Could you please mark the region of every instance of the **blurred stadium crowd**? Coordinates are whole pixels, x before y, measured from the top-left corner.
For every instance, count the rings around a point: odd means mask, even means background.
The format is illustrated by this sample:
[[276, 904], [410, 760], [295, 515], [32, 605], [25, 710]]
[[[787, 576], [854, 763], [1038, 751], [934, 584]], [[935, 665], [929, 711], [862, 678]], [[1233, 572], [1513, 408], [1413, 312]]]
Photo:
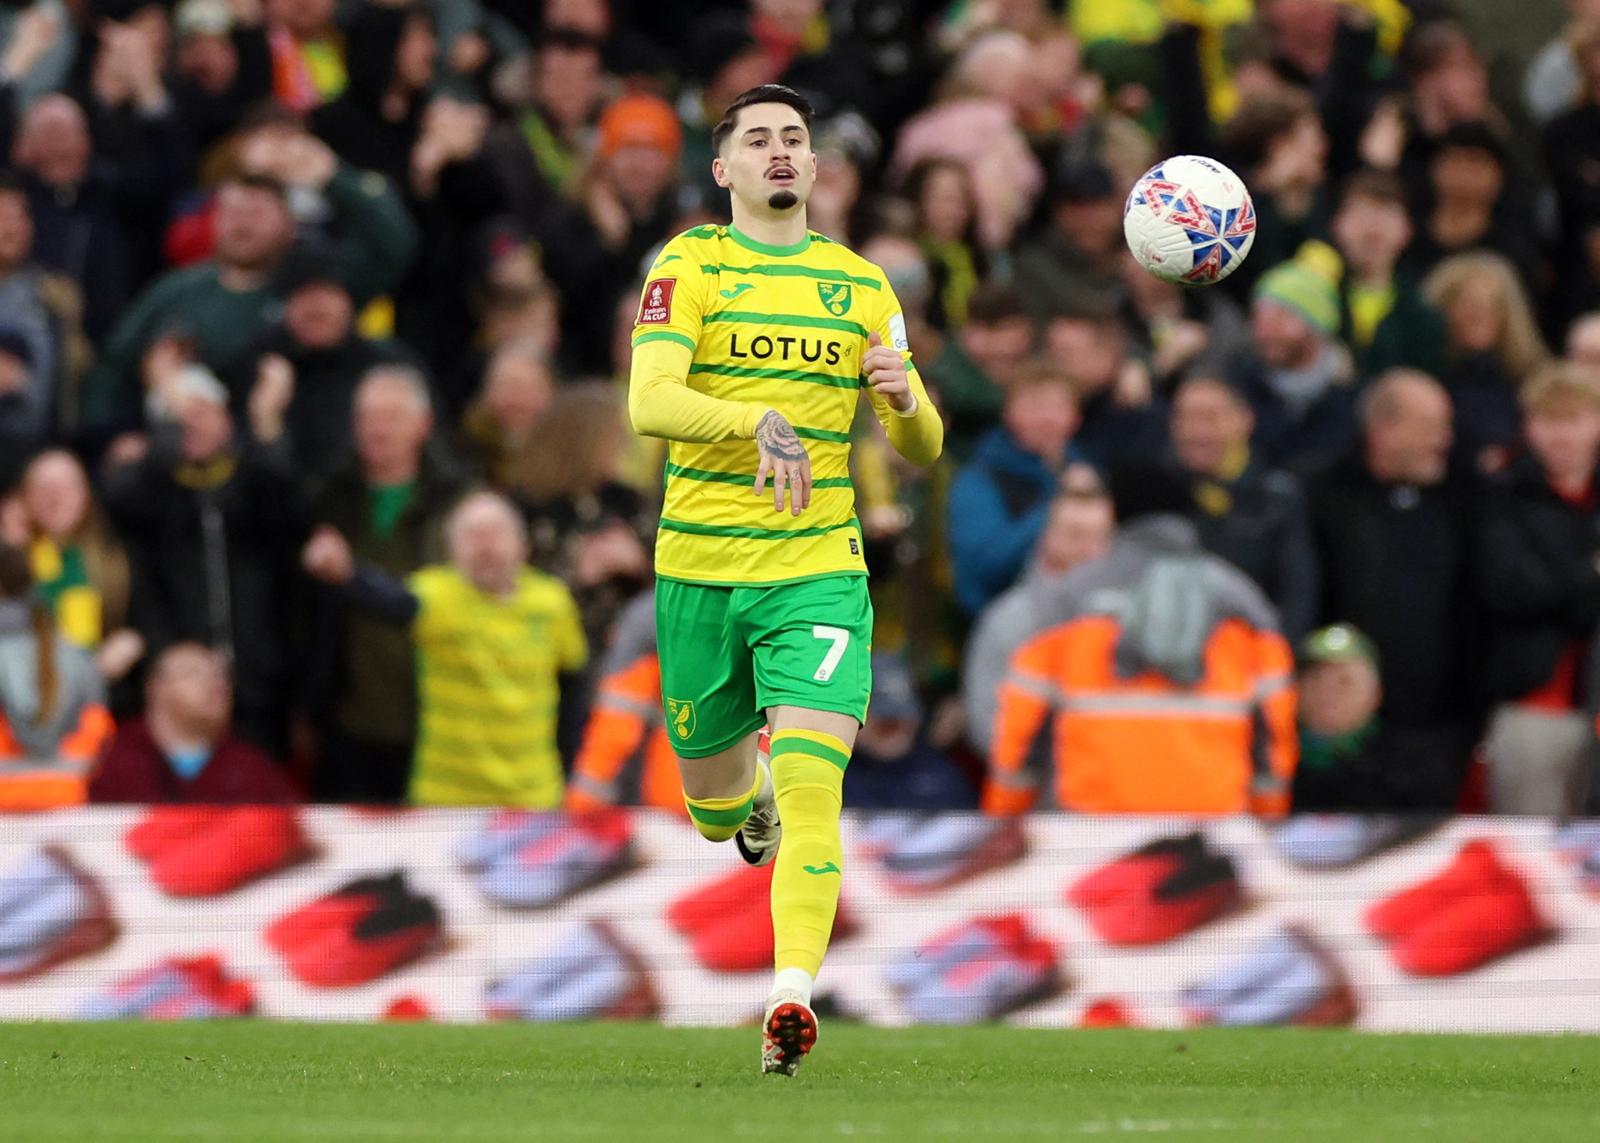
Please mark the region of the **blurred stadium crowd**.
[[[0, 8], [0, 467], [0, 804], [14, 809], [82, 801], [417, 801], [524, 805], [680, 804], [655, 665], [650, 552], [664, 449], [628, 427], [624, 395], [640, 275], [667, 237], [727, 214], [709, 174], [709, 125], [743, 88], [781, 80], [817, 104], [811, 227], [880, 263], [904, 305], [914, 351], [949, 423], [947, 455], [929, 472], [907, 469], [864, 418], [853, 462], [877, 616], [874, 701], [846, 786], [854, 806], [1280, 811], [1285, 808], [1568, 813], [1584, 806], [1600, 673], [1591, 671], [1600, 597], [1600, 3], [1529, 4], [1555, 35], [1513, 78], [1461, 14], [1433, 0], [837, 0], [659, 3], [636, 0], [7, 0]], [[1187, 292], [1141, 273], [1122, 243], [1122, 204], [1134, 179], [1165, 154], [1214, 154], [1247, 179], [1260, 221], [1251, 259], [1220, 287]]]

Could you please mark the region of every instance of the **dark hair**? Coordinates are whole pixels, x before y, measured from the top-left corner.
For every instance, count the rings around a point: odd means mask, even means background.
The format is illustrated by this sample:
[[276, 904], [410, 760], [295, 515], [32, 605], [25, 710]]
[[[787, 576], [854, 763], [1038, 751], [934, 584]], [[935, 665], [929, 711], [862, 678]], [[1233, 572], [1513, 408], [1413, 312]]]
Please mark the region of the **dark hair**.
[[1120, 197], [1114, 173], [1097, 155], [1071, 157], [1054, 165], [1046, 177], [1046, 197], [1053, 206], [1064, 206], [1099, 202]]
[[1199, 386], [1210, 386], [1220, 390], [1238, 407], [1248, 410], [1252, 408], [1248, 395], [1237, 382], [1216, 370], [1202, 368], [1183, 376], [1174, 387], [1172, 391], [1172, 401], [1175, 405], [1178, 395], [1185, 390]]
[[1408, 203], [1404, 183], [1395, 172], [1365, 166], [1351, 174], [1342, 185], [1338, 197], [1338, 209], [1356, 197], [1407, 209]]
[[776, 103], [788, 106], [797, 112], [809, 132], [814, 115], [814, 110], [810, 102], [798, 92], [791, 88], [780, 84], [764, 84], [747, 90], [734, 99], [727, 107], [721, 119], [712, 130], [711, 139], [714, 152], [720, 154], [722, 148], [735, 129], [739, 111], [756, 104]]
[[922, 222], [922, 198], [929, 183], [939, 172], [947, 170], [955, 172], [959, 178], [967, 201], [968, 217], [967, 233], [963, 237], [971, 245], [975, 240], [978, 211], [972, 177], [966, 165], [952, 158], [937, 156], [921, 160], [912, 167], [906, 175], [902, 185], [901, 196], [911, 204], [919, 227]]
[[969, 324], [992, 325], [1020, 318], [1032, 318], [1020, 293], [1010, 287], [990, 282], [979, 286], [969, 299], [967, 319]]
[[1259, 95], [1244, 103], [1222, 129], [1220, 142], [1236, 168], [1247, 172], [1266, 160], [1273, 144], [1296, 127], [1303, 118], [1316, 115], [1316, 104], [1309, 93], [1300, 88], [1290, 88], [1281, 92]]
[[1464, 47], [1477, 57], [1476, 47], [1466, 29], [1455, 17], [1442, 14], [1413, 24], [1402, 43], [1397, 59], [1401, 72], [1413, 82], [1433, 71], [1446, 62], [1455, 52]]
[[1502, 137], [1490, 126], [1480, 121], [1455, 124], [1446, 130], [1437, 140], [1434, 151], [1435, 156], [1446, 150], [1459, 149], [1480, 151], [1492, 157], [1497, 164], [1503, 168], [1507, 165], [1506, 150]]
[[1126, 333], [1126, 323], [1114, 299], [1107, 298], [1097, 299], [1084, 298], [1073, 303], [1055, 308], [1046, 318], [1046, 326], [1059, 322], [1089, 325], [1098, 330], [1116, 329]]
[[235, 128], [235, 135], [241, 135], [269, 127], [283, 127], [305, 130], [305, 116], [270, 97], [264, 97], [249, 106], [240, 117]]
[[1006, 388], [1006, 398], [1032, 389], [1048, 387], [1062, 387], [1071, 394], [1074, 405], [1078, 404], [1078, 391], [1069, 371], [1051, 358], [1035, 356], [1024, 362]]
[[537, 38], [537, 50], [554, 49], [561, 49], [569, 51], [590, 51], [598, 53], [603, 50], [603, 43], [588, 33], [578, 28], [558, 25], [544, 29]]
[[288, 189], [282, 181], [273, 176], [264, 173], [250, 172], [241, 172], [230, 176], [223, 181], [222, 187], [232, 185], [248, 189], [265, 191], [274, 195], [280, 202], [287, 203]]
[[348, 269], [337, 248], [324, 240], [313, 239], [297, 243], [288, 250], [272, 276], [272, 286], [278, 297], [287, 299], [291, 294], [303, 287], [316, 283], [333, 285], [347, 293], [351, 292]]

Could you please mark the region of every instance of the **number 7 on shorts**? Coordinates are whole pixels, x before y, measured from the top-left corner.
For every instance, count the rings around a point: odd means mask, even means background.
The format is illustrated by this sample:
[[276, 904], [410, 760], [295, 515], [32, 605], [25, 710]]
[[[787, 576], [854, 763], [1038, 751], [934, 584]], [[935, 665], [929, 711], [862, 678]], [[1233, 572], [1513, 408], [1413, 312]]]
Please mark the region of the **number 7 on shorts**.
[[842, 628], [824, 625], [815, 625], [812, 630], [814, 639], [831, 641], [831, 644], [822, 661], [812, 677], [817, 682], [828, 682], [847, 650], [850, 638], [850, 632]]

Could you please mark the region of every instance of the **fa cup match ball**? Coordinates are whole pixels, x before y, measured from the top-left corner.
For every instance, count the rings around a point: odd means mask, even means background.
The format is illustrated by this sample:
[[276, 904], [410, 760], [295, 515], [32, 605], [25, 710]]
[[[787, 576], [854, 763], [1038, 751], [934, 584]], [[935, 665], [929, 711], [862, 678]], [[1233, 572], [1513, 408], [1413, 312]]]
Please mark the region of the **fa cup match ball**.
[[1124, 234], [1132, 254], [1147, 271], [1164, 280], [1193, 285], [1216, 283], [1231, 274], [1246, 258], [1255, 238], [1256, 219], [1251, 197], [1241, 178], [1223, 164], [1204, 156], [1182, 155], [1169, 158], [1151, 168], [1135, 182], [1124, 207]]

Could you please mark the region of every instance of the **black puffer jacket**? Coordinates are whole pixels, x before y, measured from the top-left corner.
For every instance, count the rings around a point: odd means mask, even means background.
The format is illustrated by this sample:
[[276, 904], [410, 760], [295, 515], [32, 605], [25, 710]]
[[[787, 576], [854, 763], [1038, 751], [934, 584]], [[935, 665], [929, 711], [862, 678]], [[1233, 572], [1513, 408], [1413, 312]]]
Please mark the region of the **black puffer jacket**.
[[1538, 464], [1525, 457], [1504, 474], [1493, 486], [1485, 516], [1480, 556], [1482, 604], [1491, 624], [1488, 663], [1492, 698], [1501, 701], [1518, 699], [1548, 681], [1563, 653], [1576, 643], [1589, 644], [1600, 625], [1600, 513], [1595, 508], [1575, 506], [1559, 496], [1550, 486]]
[[176, 442], [162, 429], [146, 458], [109, 469], [104, 480], [104, 503], [128, 549], [134, 582], [129, 620], [150, 644], [150, 660], [175, 642], [196, 641], [228, 653], [234, 667], [237, 729], [269, 752], [283, 751], [285, 696], [295, 670], [287, 640], [289, 588], [295, 574], [298, 545], [306, 530], [305, 513], [285, 448], [277, 446], [230, 447], [207, 461], [181, 461]]
[[1313, 524], [1323, 575], [1321, 622], [1351, 622], [1368, 634], [1378, 646], [1385, 697], [1383, 718], [1398, 727], [1449, 723], [1475, 725], [1484, 713], [1479, 611], [1474, 583], [1480, 485], [1454, 477], [1438, 486], [1380, 483], [1358, 459], [1350, 459], [1326, 475], [1311, 494]]
[[1196, 485], [1197, 514], [1194, 519], [1204, 547], [1241, 570], [1262, 589], [1278, 610], [1283, 633], [1293, 643], [1309, 631], [1315, 620], [1319, 589], [1319, 572], [1305, 496], [1298, 481], [1287, 473], [1252, 463], [1233, 483], [1201, 480]]

